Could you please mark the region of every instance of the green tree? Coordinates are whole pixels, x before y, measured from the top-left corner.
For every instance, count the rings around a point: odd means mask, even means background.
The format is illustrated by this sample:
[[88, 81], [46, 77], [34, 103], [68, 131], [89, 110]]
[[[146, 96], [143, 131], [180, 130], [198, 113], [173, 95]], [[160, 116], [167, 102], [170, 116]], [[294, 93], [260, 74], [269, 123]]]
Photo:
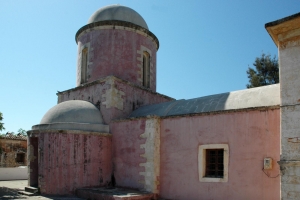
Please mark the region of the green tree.
[[25, 130], [21, 128], [18, 130], [18, 134], [25, 135], [26, 136], [27, 135], [26, 130]]
[[4, 123], [2, 123], [3, 117], [3, 115], [0, 111], [0, 131], [5, 130], [4, 125]]
[[255, 62], [252, 64], [256, 67], [254, 68], [249, 67], [248, 66], [247, 75], [249, 79], [249, 84], [246, 84], [247, 88], [252, 88], [257, 87], [274, 84], [279, 83], [279, 69], [278, 60], [275, 55], [272, 59], [270, 55], [266, 55], [263, 53], [260, 57], [256, 57]]

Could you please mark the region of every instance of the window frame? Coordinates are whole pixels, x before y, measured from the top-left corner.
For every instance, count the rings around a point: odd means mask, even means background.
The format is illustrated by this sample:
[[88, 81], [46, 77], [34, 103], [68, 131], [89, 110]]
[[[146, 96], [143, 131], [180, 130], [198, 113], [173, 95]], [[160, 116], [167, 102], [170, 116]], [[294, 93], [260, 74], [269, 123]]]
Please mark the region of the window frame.
[[[207, 144], [205, 145], [199, 145], [198, 157], [198, 161], [199, 181], [201, 182], [228, 182], [228, 175], [229, 155], [229, 148], [228, 144]], [[219, 178], [215, 177], [206, 177], [206, 150], [210, 150], [208, 149], [222, 149], [224, 150], [223, 155], [223, 163], [224, 167], [223, 175], [222, 179], [220, 176]]]
[[144, 51], [142, 57], [142, 68], [143, 70], [142, 74], [143, 74], [142, 80], [144, 88], [145, 87], [150, 88], [150, 54], [146, 51]]
[[81, 77], [80, 84], [83, 84], [87, 82], [87, 76], [88, 60], [88, 47], [84, 47], [81, 52]]

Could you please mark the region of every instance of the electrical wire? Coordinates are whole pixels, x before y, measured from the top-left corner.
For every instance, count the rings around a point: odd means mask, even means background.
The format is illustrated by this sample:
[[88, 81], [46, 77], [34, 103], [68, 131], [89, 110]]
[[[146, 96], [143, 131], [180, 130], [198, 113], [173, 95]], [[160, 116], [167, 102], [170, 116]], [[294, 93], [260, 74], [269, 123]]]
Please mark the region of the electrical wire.
[[269, 176], [264, 170], [264, 168], [262, 168], [262, 171], [270, 178], [277, 178], [280, 174], [280, 172], [277, 176], [273, 177]]

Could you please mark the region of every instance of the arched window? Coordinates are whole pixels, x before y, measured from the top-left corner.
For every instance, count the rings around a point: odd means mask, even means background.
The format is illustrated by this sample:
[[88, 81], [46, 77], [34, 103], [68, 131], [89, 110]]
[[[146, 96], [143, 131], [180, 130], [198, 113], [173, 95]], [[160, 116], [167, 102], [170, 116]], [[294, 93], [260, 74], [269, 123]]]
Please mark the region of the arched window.
[[149, 88], [150, 88], [150, 57], [149, 53], [145, 52], [143, 54], [143, 86]]
[[81, 67], [81, 84], [85, 83], [87, 80], [87, 69], [88, 63], [87, 65], [88, 61], [88, 48], [84, 48], [82, 51]]

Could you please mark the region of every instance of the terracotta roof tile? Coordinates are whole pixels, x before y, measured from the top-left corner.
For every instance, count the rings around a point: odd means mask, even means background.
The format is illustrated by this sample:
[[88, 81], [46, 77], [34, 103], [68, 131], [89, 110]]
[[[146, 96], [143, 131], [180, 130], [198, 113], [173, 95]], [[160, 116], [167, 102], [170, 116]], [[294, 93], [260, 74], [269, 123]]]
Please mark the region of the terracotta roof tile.
[[20, 140], [27, 140], [27, 136], [26, 136], [19, 134], [14, 135], [13, 133], [8, 132], [4, 135], [0, 136], [0, 139], [3, 139], [1, 138], [5, 139]]

